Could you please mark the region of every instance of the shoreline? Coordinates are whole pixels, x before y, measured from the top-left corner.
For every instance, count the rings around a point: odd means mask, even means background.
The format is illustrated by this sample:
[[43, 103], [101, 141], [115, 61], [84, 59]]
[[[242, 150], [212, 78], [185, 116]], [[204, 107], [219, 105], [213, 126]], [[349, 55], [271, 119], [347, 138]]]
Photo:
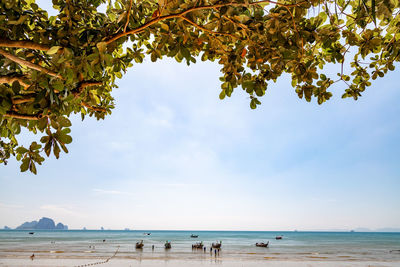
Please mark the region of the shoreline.
[[268, 259], [262, 260], [250, 260], [246, 259], [228, 260], [219, 258], [199, 260], [191, 259], [138, 259], [116, 258], [106, 261], [106, 257], [94, 259], [70, 258], [36, 258], [32, 260], [28, 258], [4, 258], [0, 259], [0, 267], [14, 267], [18, 266], [33, 267], [48, 267], [53, 266], [66, 267], [70, 267], [74, 266], [78, 267], [95, 266], [110, 266], [114, 267], [121, 266], [135, 266], [148, 267], [173, 266], [182, 267], [187, 266], [196, 267], [213, 266], [217, 265], [223, 267], [255, 267], [259, 266], [272, 267], [311, 267], [315, 266], [328, 267], [334, 267], [338, 266], [345, 267], [394, 267], [400, 265], [400, 261], [375, 261], [331, 260], [322, 259], [306, 260], [272, 260]]

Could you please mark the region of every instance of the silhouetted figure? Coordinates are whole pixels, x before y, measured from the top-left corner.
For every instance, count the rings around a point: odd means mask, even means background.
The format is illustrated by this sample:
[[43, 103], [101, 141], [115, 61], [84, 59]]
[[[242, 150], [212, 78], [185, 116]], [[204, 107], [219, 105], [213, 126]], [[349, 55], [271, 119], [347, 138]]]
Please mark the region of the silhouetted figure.
[[152, 249], [154, 252], [154, 245], [152, 245]]
[[103, 239], [103, 243], [104, 242], [107, 240]]
[[204, 247], [204, 254], [206, 251], [206, 247]]

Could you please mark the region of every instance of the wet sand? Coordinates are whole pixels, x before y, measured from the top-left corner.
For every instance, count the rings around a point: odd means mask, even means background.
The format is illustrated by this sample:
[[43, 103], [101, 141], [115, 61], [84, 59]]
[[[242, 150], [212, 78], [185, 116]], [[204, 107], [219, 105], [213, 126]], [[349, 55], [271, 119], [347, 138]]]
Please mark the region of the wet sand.
[[41, 267], [60, 266], [70, 267], [74, 266], [78, 267], [95, 266], [110, 266], [114, 267], [121, 266], [159, 267], [163, 266], [172, 267], [183, 267], [187, 266], [194, 267], [217, 266], [224, 267], [256, 267], [260, 266], [271, 267], [312, 267], [316, 266], [327, 267], [382, 267], [391, 267], [400, 266], [400, 261], [383, 262], [369, 261], [321, 261], [317, 260], [309, 261], [271, 260], [265, 259], [265, 261], [238, 260], [232, 261], [219, 259], [201, 260], [148, 260], [126, 259], [111, 259], [107, 262], [105, 262], [107, 258], [97, 259], [75, 259], [71, 258], [67, 259], [45, 259], [35, 258], [34, 260], [24, 259], [7, 258], [5, 259], [0, 259], [0, 266], [3, 267], [7, 266], [14, 267], [18, 266], [35, 267]]

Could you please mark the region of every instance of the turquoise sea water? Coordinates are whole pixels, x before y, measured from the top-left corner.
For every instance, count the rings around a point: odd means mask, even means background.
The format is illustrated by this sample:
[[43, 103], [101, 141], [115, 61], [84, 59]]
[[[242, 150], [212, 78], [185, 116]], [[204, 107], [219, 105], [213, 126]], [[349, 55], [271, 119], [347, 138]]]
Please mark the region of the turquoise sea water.
[[[111, 230], [101, 231], [90, 230], [86, 231], [82, 230], [54, 231], [35, 230], [33, 235], [29, 235], [29, 231], [18, 231], [0, 230], [0, 258], [25, 258], [33, 253], [37, 256], [49, 258], [95, 258], [111, 256], [119, 248], [116, 257], [138, 259], [205, 259], [213, 257], [230, 260], [241, 259], [262, 260], [266, 259], [285, 260], [321, 260], [328, 261], [333, 260], [356, 261], [400, 261], [400, 233], [370, 233], [348, 232], [273, 232], [221, 231], [115, 231]], [[216, 256], [214, 251], [210, 254], [210, 243], [222, 240], [222, 248]], [[201, 240], [206, 247], [206, 253], [202, 250], [192, 250], [191, 245]], [[255, 242], [267, 242], [268, 240], [270, 244], [269, 248], [260, 248], [255, 246]], [[140, 240], [144, 241], [145, 247], [141, 250], [135, 250], [135, 243]], [[172, 247], [169, 251], [164, 249], [164, 242], [169, 239], [172, 243]], [[274, 240], [277, 235], [283, 235], [283, 240]], [[199, 238], [190, 238], [191, 234], [199, 235]], [[152, 235], [143, 235], [147, 232]], [[153, 251], [151, 245], [155, 246]]]

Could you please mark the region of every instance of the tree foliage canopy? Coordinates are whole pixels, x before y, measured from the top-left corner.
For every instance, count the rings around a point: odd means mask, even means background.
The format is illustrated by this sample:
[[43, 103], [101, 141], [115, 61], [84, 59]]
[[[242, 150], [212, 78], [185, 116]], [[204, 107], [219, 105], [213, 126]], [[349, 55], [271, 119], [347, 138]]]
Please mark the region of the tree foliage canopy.
[[[398, 0], [59, 0], [53, 0], [53, 6], [59, 13], [51, 17], [32, 0], [1, 0], [0, 7], [0, 163], [5, 163], [12, 156], [21, 161], [21, 171], [29, 170], [36, 174], [36, 165], [44, 161], [43, 155], [59, 157], [61, 151], [68, 152], [66, 145], [71, 142], [69, 116], [73, 113], [80, 113], [83, 120], [87, 115], [102, 119], [109, 114], [115, 105], [111, 93], [116, 86], [116, 78], [121, 78], [128, 68], [143, 61], [147, 54], [153, 62], [165, 57], [174, 57], [178, 62], [195, 63], [197, 59], [216, 61], [221, 65], [221, 87], [220, 98], [230, 97], [235, 87], [241, 87], [250, 97], [250, 107], [254, 108], [261, 103], [258, 98], [265, 94], [268, 83], [276, 81], [283, 73], [290, 73], [292, 80], [292, 85], [299, 97], [309, 101], [314, 97], [320, 105], [333, 95], [328, 89], [333, 83], [340, 82], [345, 86], [342, 98], [351, 97], [356, 100], [377, 76], [382, 77], [390, 70], [394, 70], [394, 63], [400, 60], [400, 4]], [[17, 137], [23, 128], [41, 136], [40, 141], [35, 141], [27, 148], [18, 144]], [[328, 78], [323, 68], [330, 63], [338, 64], [337, 76]], [[99, 12], [105, 6], [106, 13]]]

